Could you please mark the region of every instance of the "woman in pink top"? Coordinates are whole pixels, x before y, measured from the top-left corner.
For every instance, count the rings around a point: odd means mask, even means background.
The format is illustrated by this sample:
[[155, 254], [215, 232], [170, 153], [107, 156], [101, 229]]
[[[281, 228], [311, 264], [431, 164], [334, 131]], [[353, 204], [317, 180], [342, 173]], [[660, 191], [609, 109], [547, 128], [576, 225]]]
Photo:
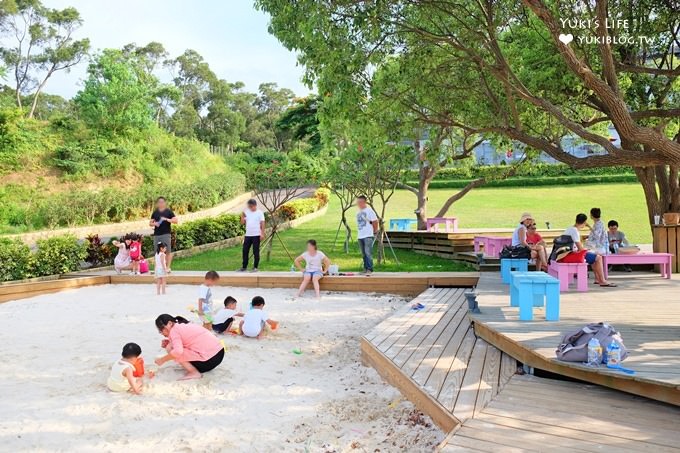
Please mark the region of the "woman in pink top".
[[184, 380], [200, 378], [202, 373], [208, 372], [216, 367], [224, 360], [224, 349], [221, 343], [212, 333], [201, 326], [195, 324], [191, 324], [184, 318], [167, 314], [161, 314], [155, 321], [156, 326], [161, 334], [167, 338], [161, 345], [169, 352], [166, 356], [156, 359], [155, 363], [160, 366], [168, 361], [176, 360], [188, 373], [179, 380]]

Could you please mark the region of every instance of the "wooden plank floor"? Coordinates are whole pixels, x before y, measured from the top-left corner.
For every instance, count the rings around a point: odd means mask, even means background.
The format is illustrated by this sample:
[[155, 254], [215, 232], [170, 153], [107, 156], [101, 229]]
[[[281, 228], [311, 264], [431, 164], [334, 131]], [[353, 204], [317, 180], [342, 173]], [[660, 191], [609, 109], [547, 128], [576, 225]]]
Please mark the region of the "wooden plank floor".
[[599, 452], [608, 450], [620, 452], [680, 452], [680, 408], [662, 403], [593, 385], [516, 375], [492, 401], [469, 419], [452, 434], [441, 451], [447, 453], [466, 451], [475, 452], [513, 452], [517, 451], [558, 452], [588, 451]]
[[[467, 305], [462, 288], [433, 288], [421, 293], [418, 297], [378, 325], [362, 338], [362, 353], [366, 362], [372, 365], [389, 381], [408, 396], [420, 393], [425, 397], [419, 407], [434, 418], [445, 429], [449, 429], [483, 409], [513, 375], [517, 366], [516, 361], [477, 337], [467, 316]], [[431, 414], [432, 407], [449, 415], [449, 419]], [[426, 307], [418, 312], [410, 307], [419, 301]], [[408, 392], [404, 388], [405, 384], [409, 387]]]
[[[680, 405], [680, 279], [665, 280], [651, 273], [610, 273], [611, 280], [617, 284], [617, 288], [599, 288], [591, 284], [587, 293], [572, 292], [561, 293], [560, 322], [545, 322], [543, 309], [534, 309], [534, 321], [522, 322], [518, 320], [518, 309], [509, 306], [508, 286], [501, 284], [498, 274], [483, 274], [477, 287], [481, 314], [471, 315], [478, 335], [519, 360], [531, 366], [670, 403]], [[564, 333], [578, 329], [589, 322], [607, 321], [620, 331], [630, 354], [624, 365], [636, 371], [633, 376], [603, 368], [594, 369], [578, 364], [560, 362], [555, 359], [555, 350]]]

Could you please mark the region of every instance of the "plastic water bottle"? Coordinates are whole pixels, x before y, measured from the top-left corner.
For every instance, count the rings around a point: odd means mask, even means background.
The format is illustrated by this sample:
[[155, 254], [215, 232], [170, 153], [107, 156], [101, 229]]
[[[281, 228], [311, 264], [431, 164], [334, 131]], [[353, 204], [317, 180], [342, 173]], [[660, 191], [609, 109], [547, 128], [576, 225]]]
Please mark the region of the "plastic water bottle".
[[291, 266], [290, 271], [294, 273], [296, 272], [296, 268], [294, 264], [292, 265]]
[[587, 364], [590, 366], [598, 366], [602, 361], [602, 348], [600, 343], [598, 339], [593, 337], [589, 340], [588, 345], [588, 359]]
[[621, 359], [621, 349], [616, 340], [612, 340], [612, 341], [608, 346], [606, 352], [606, 362], [609, 367], [615, 367], [620, 365]]
[[619, 245], [618, 241], [617, 241], [613, 243], [613, 250], [614, 254], [618, 254], [619, 250]]

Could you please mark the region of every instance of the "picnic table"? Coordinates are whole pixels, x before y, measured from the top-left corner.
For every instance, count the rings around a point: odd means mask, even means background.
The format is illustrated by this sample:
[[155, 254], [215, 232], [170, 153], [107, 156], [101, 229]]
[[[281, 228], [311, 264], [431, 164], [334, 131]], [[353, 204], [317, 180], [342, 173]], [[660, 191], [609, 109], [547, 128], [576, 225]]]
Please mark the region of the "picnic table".
[[437, 232], [439, 231], [438, 226], [440, 224], [444, 224], [447, 232], [456, 232], [458, 228], [457, 218], [453, 217], [435, 217], [426, 219], [426, 228], [428, 232], [432, 231]]
[[635, 254], [614, 254], [602, 255], [605, 280], [608, 276], [608, 266], [626, 264], [630, 265], [641, 264], [659, 264], [660, 271], [662, 278], [671, 279], [671, 268], [673, 255], [669, 253], [639, 253]]
[[411, 225], [417, 225], [417, 220], [408, 218], [403, 218], [399, 219], [390, 219], [390, 227], [389, 227], [391, 231], [409, 231]]
[[482, 246], [484, 247], [484, 254], [492, 258], [499, 258], [500, 253], [505, 245], [510, 246], [512, 241], [510, 237], [484, 235], [474, 236], [474, 249], [475, 253], [479, 253]]

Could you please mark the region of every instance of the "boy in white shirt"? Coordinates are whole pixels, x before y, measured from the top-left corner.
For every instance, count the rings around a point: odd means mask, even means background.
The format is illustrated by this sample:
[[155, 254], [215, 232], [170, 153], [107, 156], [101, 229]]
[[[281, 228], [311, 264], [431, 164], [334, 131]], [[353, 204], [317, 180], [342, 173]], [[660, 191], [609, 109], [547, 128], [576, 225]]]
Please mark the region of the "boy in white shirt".
[[276, 321], [269, 319], [268, 314], [263, 309], [265, 302], [261, 296], [256, 296], [252, 299], [251, 308], [244, 316], [243, 319], [240, 323], [239, 327], [242, 335], [253, 338], [261, 339], [265, 331], [265, 325], [268, 323], [272, 330], [276, 330], [279, 323]]
[[264, 213], [257, 208], [257, 202], [254, 198], [247, 201], [247, 209], [241, 213], [241, 224], [245, 225], [245, 234], [242, 252], [242, 266], [239, 271], [244, 272], [248, 269], [249, 256], [251, 247], [253, 248], [254, 263], [252, 272], [257, 272], [260, 259], [260, 243], [265, 237], [265, 220]]
[[237, 311], [237, 300], [231, 296], [227, 296], [224, 301], [224, 308], [219, 310], [214, 316], [213, 319], [212, 329], [217, 333], [223, 333], [228, 331], [233, 322], [235, 317], [244, 317], [243, 313]]

